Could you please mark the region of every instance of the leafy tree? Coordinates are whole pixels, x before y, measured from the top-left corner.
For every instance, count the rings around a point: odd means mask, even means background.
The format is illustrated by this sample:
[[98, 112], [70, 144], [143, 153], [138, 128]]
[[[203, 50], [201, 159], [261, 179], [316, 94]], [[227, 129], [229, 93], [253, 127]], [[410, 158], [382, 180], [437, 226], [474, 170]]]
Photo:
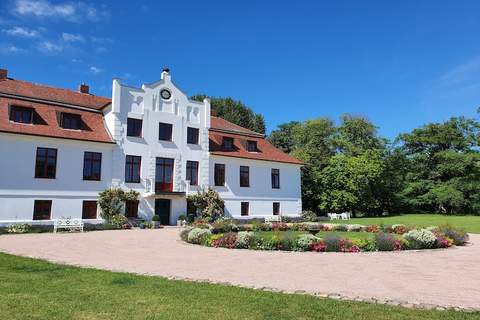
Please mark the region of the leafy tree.
[[217, 191], [210, 187], [206, 189], [200, 188], [197, 193], [189, 195], [187, 198], [187, 202], [188, 202], [200, 211], [202, 218], [208, 220], [213, 221], [222, 216], [223, 216], [224, 201], [220, 197]]
[[294, 149], [295, 145], [293, 134], [295, 127], [296, 127], [302, 124], [296, 121], [291, 121], [291, 122], [279, 125], [277, 130], [273, 130], [269, 136], [268, 135], [268, 140], [275, 146], [283, 151], [287, 153], [291, 153]]
[[385, 148], [385, 139], [380, 138], [377, 133], [377, 127], [365, 118], [357, 116], [353, 116], [348, 114], [341, 115], [341, 123], [338, 129], [337, 145], [341, 152], [347, 155], [354, 156], [359, 155], [368, 150], [380, 150]]
[[256, 132], [264, 134], [266, 130], [266, 126], [265, 121], [262, 115], [254, 112], [251, 108], [245, 105], [242, 101], [227, 97], [210, 97], [204, 94], [198, 94], [189, 98], [196, 101], [202, 101], [206, 98], [210, 99], [212, 110], [216, 111], [217, 116], [238, 125]]
[[138, 192], [133, 190], [125, 191], [120, 188], [109, 188], [99, 193], [98, 203], [101, 210], [101, 215], [104, 220], [111, 221], [116, 216], [120, 215], [124, 207], [125, 201], [130, 200], [137, 200], [139, 196]]

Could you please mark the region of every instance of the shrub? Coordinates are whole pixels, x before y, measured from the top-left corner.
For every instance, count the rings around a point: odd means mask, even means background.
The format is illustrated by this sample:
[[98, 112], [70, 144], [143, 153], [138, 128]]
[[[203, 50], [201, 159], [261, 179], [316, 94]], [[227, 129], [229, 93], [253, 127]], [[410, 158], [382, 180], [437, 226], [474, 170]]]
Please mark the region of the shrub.
[[384, 225], [383, 223], [382, 225], [380, 225], [379, 229], [384, 232], [389, 233], [393, 233], [394, 231], [393, 226], [388, 224]]
[[364, 230], [365, 228], [365, 226], [358, 224], [350, 224], [352, 225], [347, 225], [347, 231], [352, 232], [359, 232]]
[[363, 251], [376, 251], [377, 249], [375, 239], [369, 238], [365, 239], [353, 239], [352, 242], [353, 245], [356, 246]]
[[408, 242], [410, 248], [415, 249], [423, 249], [430, 248], [434, 247], [436, 241], [436, 237], [434, 233], [428, 230], [424, 229], [419, 230], [415, 229], [404, 234], [403, 236]]
[[309, 248], [311, 251], [320, 252], [325, 252], [327, 248], [325, 241], [321, 240], [321, 241], [313, 243], [309, 246]]
[[368, 225], [366, 228], [366, 230], [367, 232], [376, 233], [380, 231], [380, 227], [377, 225]]
[[337, 224], [335, 225], [334, 225], [333, 229], [336, 231], [348, 231], [348, 225], [344, 224]]
[[242, 231], [237, 233], [236, 246], [238, 248], [245, 248], [245, 249], [250, 247], [255, 238], [255, 233], [250, 231]]
[[27, 224], [14, 224], [7, 227], [7, 232], [10, 233], [17, 234], [28, 233], [30, 230], [30, 226]]
[[224, 201], [220, 197], [217, 191], [210, 187], [206, 189], [199, 189], [197, 193], [188, 196], [186, 201], [190, 203], [196, 208], [200, 209], [202, 218], [210, 221], [214, 221], [219, 218], [223, 216], [224, 212], [223, 213]]
[[342, 247], [342, 240], [339, 236], [333, 235], [327, 235], [324, 239], [324, 241], [326, 245], [326, 251], [329, 252], [337, 252], [341, 251]]
[[212, 225], [212, 233], [223, 233], [234, 232], [238, 231], [238, 229], [237, 225], [233, 223], [234, 222], [230, 219], [224, 218], [218, 218]]
[[336, 225], [332, 224], [325, 223], [320, 225], [320, 229], [324, 231], [333, 231], [335, 226]]
[[402, 235], [411, 230], [406, 226], [402, 224], [394, 224], [392, 227], [394, 233], [401, 235]]
[[271, 226], [271, 230], [274, 231], [287, 231], [289, 228], [288, 224], [283, 222], [279, 222], [277, 223], [272, 223]]
[[441, 234], [436, 234], [436, 238], [435, 247], [440, 248], [447, 248], [452, 246], [453, 244], [453, 240]]
[[228, 232], [230, 233], [227, 233], [221, 237], [212, 241], [212, 246], [217, 247], [223, 247], [227, 248], [232, 249], [236, 247], [237, 234], [233, 232]]
[[311, 211], [303, 211], [301, 214], [302, 220], [305, 221], [313, 222], [317, 221], [317, 214], [315, 212]]
[[153, 222], [157, 222], [161, 221], [161, 217], [158, 215], [153, 215], [152, 220]]
[[112, 218], [121, 214], [123, 206], [125, 201], [130, 200], [137, 200], [139, 196], [138, 192], [133, 190], [125, 191], [120, 188], [109, 188], [99, 193], [98, 204], [101, 210], [101, 217], [108, 221]]
[[461, 246], [468, 242], [469, 238], [468, 234], [463, 230], [456, 228], [453, 227], [449, 225], [444, 225], [446, 226], [440, 226], [439, 231], [447, 237], [453, 240], [453, 243], [458, 246]]
[[304, 251], [309, 249], [312, 244], [317, 242], [321, 239], [311, 234], [302, 234], [298, 236], [296, 240], [296, 248], [301, 251]]
[[187, 240], [190, 243], [196, 244], [200, 244], [204, 241], [205, 237], [209, 236], [211, 233], [210, 229], [194, 228], [188, 233]]
[[[186, 242], [188, 239], [188, 235], [191, 230], [191, 228], [186, 228], [182, 230], [181, 230], [179, 234], [181, 239], [182, 240]], [[145, 227], [147, 228], [146, 224]]]
[[251, 226], [253, 231], [270, 231], [271, 229], [271, 224], [267, 224], [261, 223], [255, 220], [256, 221], [253, 221]]
[[118, 214], [110, 217], [108, 221], [109, 221], [109, 223], [117, 227], [117, 228], [121, 228], [126, 222], [127, 224], [128, 219], [124, 216], [120, 214]]
[[280, 239], [280, 243], [277, 247], [278, 250], [283, 250], [290, 251], [296, 249], [296, 238], [293, 234], [289, 232], [284, 232], [286, 233], [281, 234]]
[[399, 243], [397, 243], [394, 235], [390, 233], [389, 233], [380, 232], [375, 235], [375, 240], [376, 248], [380, 251], [388, 251], [401, 250], [401, 246], [399, 249]]

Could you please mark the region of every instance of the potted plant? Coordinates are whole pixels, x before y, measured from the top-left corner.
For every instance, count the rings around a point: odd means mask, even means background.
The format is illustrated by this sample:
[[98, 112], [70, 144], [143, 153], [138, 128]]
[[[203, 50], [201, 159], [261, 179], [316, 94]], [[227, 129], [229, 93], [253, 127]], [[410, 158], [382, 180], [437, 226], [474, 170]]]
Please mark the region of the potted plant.
[[161, 225], [160, 220], [161, 220], [159, 215], [154, 215], [152, 218], [153, 225], [155, 229], [160, 228]]
[[187, 216], [184, 214], [182, 214], [178, 217], [177, 222], [177, 226], [182, 226], [186, 225]]

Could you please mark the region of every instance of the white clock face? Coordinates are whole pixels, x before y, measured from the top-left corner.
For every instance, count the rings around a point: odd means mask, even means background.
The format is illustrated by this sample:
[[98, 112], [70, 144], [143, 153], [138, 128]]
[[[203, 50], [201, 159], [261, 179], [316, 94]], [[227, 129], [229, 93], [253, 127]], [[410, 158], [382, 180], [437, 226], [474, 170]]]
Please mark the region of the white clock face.
[[171, 93], [170, 91], [166, 89], [162, 89], [160, 92], [161, 97], [166, 100], [170, 99], [171, 97]]

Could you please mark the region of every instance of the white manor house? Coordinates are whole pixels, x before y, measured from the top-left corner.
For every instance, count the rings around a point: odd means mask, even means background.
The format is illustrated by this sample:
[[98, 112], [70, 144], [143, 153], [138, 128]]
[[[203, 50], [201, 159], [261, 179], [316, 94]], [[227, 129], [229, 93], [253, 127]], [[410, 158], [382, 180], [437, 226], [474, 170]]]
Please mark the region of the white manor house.
[[175, 224], [179, 216], [187, 212], [186, 196], [204, 187], [213, 187], [225, 202], [225, 215], [238, 219], [243, 218], [265, 217], [273, 215], [298, 216], [302, 209], [300, 172], [301, 162], [277, 149], [260, 134], [211, 115], [210, 101], [206, 99], [202, 102], [193, 101], [172, 82], [169, 69], [165, 69], [158, 81], [135, 88], [124, 85], [117, 79], [113, 80], [111, 99], [90, 94], [88, 85], [81, 84], [76, 92], [9, 78], [7, 69], [0, 69], [0, 224], [20, 223], [48, 223], [63, 217], [82, 218], [86, 222], [96, 223], [102, 221], [97, 206], [98, 193], [110, 187], [120, 187], [126, 190], [133, 189], [140, 193], [139, 200], [126, 202], [125, 215], [130, 218], [150, 219], [159, 214], [162, 224]]

